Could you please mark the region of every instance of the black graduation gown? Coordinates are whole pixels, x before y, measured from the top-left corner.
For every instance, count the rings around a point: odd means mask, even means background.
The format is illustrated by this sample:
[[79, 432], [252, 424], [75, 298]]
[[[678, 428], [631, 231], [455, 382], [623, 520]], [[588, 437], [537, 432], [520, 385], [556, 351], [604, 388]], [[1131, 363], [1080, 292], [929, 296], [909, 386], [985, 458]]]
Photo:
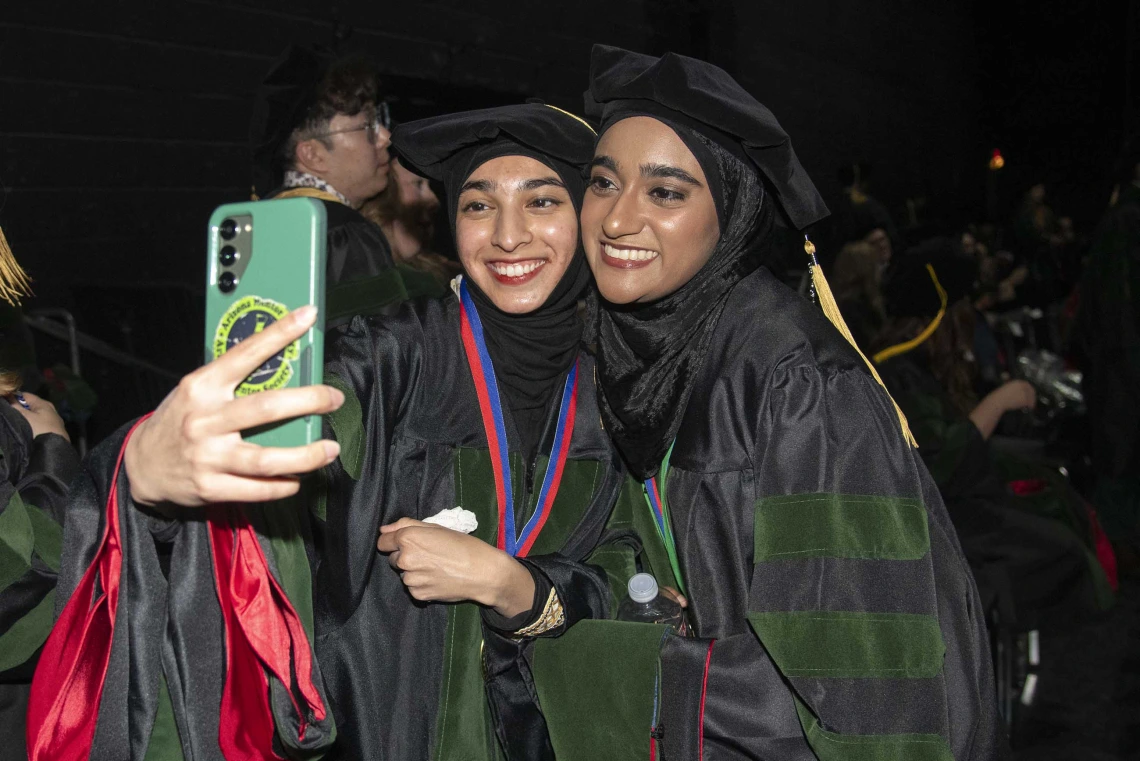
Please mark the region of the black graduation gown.
[[46, 639], [53, 620], [55, 589], [59, 569], [62, 526], [70, 482], [79, 470], [79, 457], [66, 438], [50, 433], [33, 438], [29, 423], [11, 406], [0, 399], [0, 742], [6, 757], [24, 757], [25, 717], [30, 684], [40, 648]]
[[[1083, 502], [1062, 479], [1031, 465], [997, 457], [974, 424], [954, 406], [933, 374], [906, 355], [886, 361], [879, 369], [884, 382], [909, 419], [921, 455], [937, 485], [985, 600], [1000, 605], [1004, 623], [1026, 629], [1067, 623], [1109, 606], [1114, 596], [1093, 550], [1091, 532]], [[1017, 495], [1007, 486], [1011, 480], [1033, 480], [1033, 494]]]
[[[304, 624], [303, 639], [277, 643], [288, 685], [265, 669], [277, 752], [300, 758], [328, 752], [327, 758], [499, 758], [496, 732], [516, 751], [512, 758], [544, 758], [546, 737], [525, 668], [530, 642], [505, 636], [491, 626], [498, 621], [475, 606], [415, 603], [375, 547], [379, 525], [406, 516], [427, 517], [459, 503], [478, 515], [480, 538], [494, 541], [496, 504], [489, 458], [471, 376], [460, 346], [457, 300], [450, 298], [407, 306], [400, 317], [375, 321], [359, 318], [327, 344], [327, 381], [346, 390], [346, 403], [327, 423], [343, 447], [339, 461], [305, 483], [300, 496], [282, 503], [235, 508], [251, 522], [267, 573]], [[227, 639], [206, 514], [202, 509], [178, 509], [168, 517], [132, 503], [126, 469], [119, 469], [116, 511], [121, 525], [123, 556], [116, 623], [89, 757], [94, 761], [120, 758], [127, 747], [131, 758], [221, 761], [219, 734], [228, 717], [219, 714], [232, 644]], [[579, 357], [578, 416], [560, 489], [551, 514], [526, 563], [545, 577], [564, 605], [565, 623], [542, 636], [556, 636], [582, 617], [607, 616], [616, 606], [615, 591], [631, 573], [638, 544], [629, 528], [605, 529], [622, 478], [619, 460], [601, 428], [594, 394], [592, 359]], [[95, 558], [107, 525], [107, 504], [116, 462], [130, 426], [125, 426], [89, 454], [68, 506], [56, 619]], [[520, 520], [533, 509], [534, 493], [524, 488], [526, 467], [517, 454], [517, 436], [507, 419]], [[293, 707], [303, 663], [328, 713], [321, 719], [309, 706]], [[532, 468], [536, 483], [542, 478], [547, 458], [539, 457]], [[612, 581], [602, 567], [619, 569]], [[596, 568], [577, 562], [589, 555]]]
[[[527, 663], [529, 645], [506, 638], [486, 624], [477, 604], [424, 604], [411, 599], [398, 575], [375, 549], [379, 526], [406, 516], [421, 519], [458, 505], [476, 513], [480, 525], [474, 535], [493, 544], [498, 522], [490, 457], [473, 381], [461, 343], [458, 299], [452, 297], [408, 303], [395, 318], [355, 318], [342, 334], [331, 338], [326, 349], [326, 381], [345, 390], [348, 403], [330, 418], [330, 432], [342, 445], [341, 457], [326, 470], [327, 494], [318, 523], [315, 584], [317, 651], [335, 710], [339, 740], [331, 757], [359, 759], [491, 759], [499, 757], [495, 731], [516, 749], [514, 758], [541, 758], [546, 741], [542, 727], [520, 725], [506, 704], [534, 701]], [[557, 636], [579, 619], [609, 616], [615, 597], [603, 568], [580, 563], [593, 551], [631, 557], [629, 532], [604, 532], [622, 481], [621, 464], [602, 428], [595, 398], [593, 360], [585, 351], [579, 355], [577, 419], [561, 484], [549, 521], [525, 562], [547, 578], [564, 605], [566, 624], [544, 636]], [[518, 525], [531, 515], [548, 458], [541, 456], [527, 468], [509, 410], [505, 410]], [[550, 452], [558, 400], [553, 400], [540, 453]], [[632, 569], [632, 559], [617, 564]]]
[[312, 194], [325, 208], [327, 249], [326, 272], [326, 325], [330, 327], [345, 323], [354, 315], [391, 313], [397, 304], [407, 299], [411, 295], [395, 265], [389, 244], [380, 227], [346, 204], [326, 198], [323, 192], [308, 188], [282, 188], [267, 196], [267, 200], [285, 192], [302, 195]]
[[[89, 452], [73, 485], [66, 512], [53, 637], [65, 631], [59, 620], [100, 549], [108, 524], [108, 509], [116, 511], [120, 527], [122, 556], [115, 624], [99, 704], [88, 709], [97, 717], [88, 758], [92, 761], [117, 761], [121, 758], [198, 761], [225, 761], [219, 740], [222, 698], [227, 678], [227, 655], [233, 653], [219, 600], [219, 583], [229, 583], [216, 577], [205, 509], [172, 507], [170, 516], [134, 504], [125, 467], [118, 468], [117, 503], [108, 505], [117, 462], [133, 421]], [[308, 512], [299, 499], [237, 508], [256, 530], [257, 551], [236, 557], [234, 566], [262, 564], [268, 575], [259, 586], [277, 585], [306, 630], [286, 651], [285, 684], [268, 672], [261, 661], [247, 657], [242, 663], [266, 674], [256, 679], [255, 689], [268, 696], [275, 751], [288, 757], [311, 758], [330, 745], [335, 733], [330, 710], [321, 719], [302, 701], [301, 715], [294, 708], [300, 674], [314, 682], [321, 706], [328, 706], [318, 665], [312, 657], [311, 579], [305, 548], [308, 537]], [[35, 684], [53, 702], [63, 693], [64, 685], [44, 678], [42, 664]], [[228, 717], [231, 726], [254, 722], [245, 705]], [[100, 665], [88, 657], [80, 661], [80, 671], [95, 671]], [[47, 737], [55, 733], [54, 727], [44, 727]], [[106, 583], [100, 576], [98, 590]]]
[[[1002, 745], [983, 610], [942, 501], [918, 454], [907, 444], [891, 402], [861, 359], [818, 310], [761, 269], [735, 286], [714, 332], [675, 443], [665, 486], [694, 637], [682, 638], [647, 625], [583, 621], [558, 646], [582, 646], [560, 665], [589, 679], [593, 705], [608, 706], [606, 695], [616, 693], [637, 710], [618, 731], [635, 734], [622, 755], [575, 753], [573, 741], [559, 748], [559, 761], [598, 757], [737, 760], [746, 759], [989, 759], [1001, 755]], [[585, 729], [606, 719], [585, 702], [540, 686], [550, 725], [576, 720]], [[544, 650], [535, 655], [542, 677], [557, 658]], [[579, 730], [592, 743], [599, 732]], [[655, 575], [665, 571], [650, 557]]]
[[1137, 306], [1140, 289], [1140, 185], [1133, 183], [1122, 186], [1118, 203], [1105, 214], [1094, 235], [1080, 288], [1080, 303], [1073, 341], [1084, 374], [1083, 387], [1089, 411], [1093, 461], [1101, 481], [1098, 485], [1097, 505], [1110, 536], [1135, 543], [1140, 540], [1140, 406], [1134, 402], [1140, 379], [1140, 310]]

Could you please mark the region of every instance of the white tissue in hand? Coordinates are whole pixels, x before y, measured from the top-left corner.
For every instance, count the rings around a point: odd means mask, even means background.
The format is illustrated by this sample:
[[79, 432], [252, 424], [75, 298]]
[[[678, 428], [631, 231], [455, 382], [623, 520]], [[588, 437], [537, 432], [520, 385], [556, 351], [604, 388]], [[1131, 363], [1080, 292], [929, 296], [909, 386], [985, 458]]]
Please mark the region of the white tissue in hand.
[[477, 529], [478, 523], [476, 515], [460, 506], [444, 510], [424, 520], [425, 523], [434, 524], [467, 534], [471, 533]]

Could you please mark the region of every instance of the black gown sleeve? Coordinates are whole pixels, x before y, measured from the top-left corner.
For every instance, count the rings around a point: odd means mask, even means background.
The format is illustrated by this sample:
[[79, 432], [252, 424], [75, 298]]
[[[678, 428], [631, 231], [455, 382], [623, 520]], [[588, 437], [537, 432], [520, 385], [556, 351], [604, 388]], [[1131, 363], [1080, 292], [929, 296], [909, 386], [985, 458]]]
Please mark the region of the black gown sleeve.
[[[842, 743], [857, 742], [869, 747], [910, 747], [923, 758], [993, 759], [1002, 743], [993, 701], [992, 671], [983, 616], [975, 586], [939, 493], [915, 450], [908, 445], [888, 395], [863, 368], [835, 370], [810, 366], [776, 370], [757, 424], [755, 464], [754, 555], [746, 619], [792, 692], [797, 712], [809, 743], [820, 757], [830, 757]], [[731, 704], [710, 697], [708, 722], [717, 722], [716, 711]], [[741, 649], [741, 658], [760, 657], [758, 652]]]
[[413, 340], [402, 340], [378, 322], [358, 316], [332, 339], [326, 353], [325, 382], [345, 392], [346, 405], [326, 418], [325, 435], [339, 442], [342, 454], [323, 471], [325, 502], [314, 600], [321, 631], [331, 633], [348, 621], [357, 610], [377, 562], [384, 562], [375, 549], [380, 527], [399, 507], [390, 504], [388, 471], [391, 445], [395, 427], [411, 402], [411, 393], [421, 376], [423, 358], [420, 344]]
[[66, 438], [50, 432], [33, 438], [30, 425], [13, 409], [4, 402], [0, 410], [0, 469], [3, 477], [0, 483], [0, 682], [27, 682], [35, 665], [35, 655], [50, 629], [54, 604], [53, 596], [59, 568], [62, 527], [70, 483], [79, 471], [79, 457]]
[[[234, 552], [234, 568], [259, 565], [258, 589], [272, 588], [270, 606], [299, 624], [284, 637], [282, 631], [264, 632], [261, 642], [284, 667], [281, 682], [260, 656], [234, 646], [234, 623], [228, 633], [219, 590], [230, 581], [216, 577], [210, 527], [217, 517], [202, 508], [169, 508], [163, 515], [133, 502], [126, 467], [115, 468], [133, 422], [122, 428], [90, 452], [73, 486], [66, 512], [56, 610], [58, 620], [100, 552], [111, 511], [118, 515], [122, 556], [111, 645], [97, 705], [90, 708], [98, 713], [89, 753], [91, 759], [130, 758], [221, 758], [220, 739], [243, 735], [236, 729], [220, 734], [220, 726], [252, 719], [220, 715], [226, 679], [251, 680], [267, 695], [269, 741], [291, 755], [320, 754], [335, 733], [310, 639], [307, 569], [295, 560], [304, 543], [296, 528], [295, 504], [212, 506], [209, 511], [229, 511], [250, 521], [252, 544]], [[47, 703], [54, 703], [73, 686], [37, 676], [32, 698], [38, 689]], [[316, 714], [310, 693], [299, 699], [302, 682], [313, 686], [321, 715]], [[90, 667], [84, 650], [75, 663], [80, 672]], [[29, 728], [48, 738], [55, 730], [47, 725]], [[112, 484], [117, 475], [117, 503], [109, 504]], [[57, 623], [51, 637], [71, 637]]]

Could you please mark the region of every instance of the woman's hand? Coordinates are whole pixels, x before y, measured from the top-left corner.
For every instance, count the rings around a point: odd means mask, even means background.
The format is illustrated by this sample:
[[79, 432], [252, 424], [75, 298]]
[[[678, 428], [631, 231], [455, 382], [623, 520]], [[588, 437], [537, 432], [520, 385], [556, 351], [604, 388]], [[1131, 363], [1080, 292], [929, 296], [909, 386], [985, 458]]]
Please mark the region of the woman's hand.
[[239, 344], [218, 359], [184, 377], [148, 420], [141, 424], [130, 439], [124, 457], [133, 500], [141, 504], [173, 503], [190, 507], [219, 502], [255, 502], [286, 498], [299, 490], [297, 475], [315, 470], [333, 461], [340, 452], [337, 442], [322, 440], [303, 447], [269, 448], [243, 441], [241, 431], [298, 416], [324, 414], [339, 408], [345, 399], [340, 391], [321, 385], [262, 392], [235, 399], [234, 390], [258, 367], [305, 333], [315, 321], [317, 310], [304, 306]]
[[659, 588], [660, 593], [676, 602], [682, 609], [688, 609], [688, 602], [686, 597], [680, 593], [680, 591], [672, 587], [664, 586]]
[[1007, 412], [1025, 409], [1030, 410], [1036, 406], [1036, 392], [1031, 384], [1023, 380], [1011, 380], [991, 392], [974, 408], [969, 417], [985, 439], [990, 439], [1002, 416]]
[[534, 583], [530, 573], [524, 566], [506, 553], [475, 537], [442, 527], [404, 517], [394, 523], [381, 526], [377, 549], [389, 555], [388, 562], [401, 576], [411, 595], [417, 600], [448, 602], [473, 601], [495, 609], [502, 616], [511, 618], [531, 608], [534, 594]]
[[27, 407], [11, 399], [18, 395], [13, 395], [9, 400], [15, 410], [25, 417], [32, 429], [33, 438], [46, 433], [55, 433], [60, 435], [70, 442], [70, 438], [64, 423], [52, 403], [28, 392], [21, 392], [18, 396], [26, 403]]

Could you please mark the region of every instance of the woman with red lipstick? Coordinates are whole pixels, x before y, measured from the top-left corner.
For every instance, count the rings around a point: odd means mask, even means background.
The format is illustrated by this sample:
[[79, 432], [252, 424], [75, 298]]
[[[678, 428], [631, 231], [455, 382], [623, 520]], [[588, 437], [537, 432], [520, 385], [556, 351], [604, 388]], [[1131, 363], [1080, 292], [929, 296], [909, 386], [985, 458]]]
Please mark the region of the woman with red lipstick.
[[[527, 662], [536, 638], [556, 638], [582, 618], [607, 618], [615, 606], [606, 567], [616, 568], [615, 584], [632, 573], [638, 543], [632, 527], [607, 523], [624, 481], [620, 461], [599, 420], [592, 356], [583, 349], [578, 303], [591, 282], [578, 235], [578, 210], [595, 133], [579, 118], [540, 103], [444, 116], [400, 126], [394, 139], [406, 167], [443, 182], [464, 274], [445, 299], [409, 301], [395, 317], [356, 318], [326, 342], [326, 387], [258, 394], [255, 405], [232, 400], [233, 386], [255, 366], [258, 353], [281, 348], [311, 323], [312, 314], [289, 317], [184, 381], [144, 426], [112, 443], [133, 452], [122, 472], [106, 447], [90, 465], [60, 578], [66, 594], [77, 588], [80, 613], [93, 594], [102, 617], [109, 595], [94, 595], [88, 565], [106, 579], [116, 561], [103, 559], [101, 514], [119, 516], [123, 539], [114, 542], [123, 569], [116, 588], [119, 634], [108, 637], [108, 660], [84, 660], [75, 679], [45, 678], [32, 725], [40, 758], [57, 758], [59, 711], [79, 705], [89, 719], [66, 737], [93, 759], [118, 758], [129, 733], [132, 757], [236, 758], [278, 754], [335, 759], [554, 759]], [[329, 440], [298, 450], [268, 450], [242, 443], [238, 434], [250, 421], [325, 412]], [[307, 505], [208, 505], [288, 496], [297, 480], [279, 475], [323, 467], [318, 477], [301, 483]], [[219, 516], [257, 528], [235, 548], [211, 543]], [[56, 643], [64, 661], [80, 627], [72, 627]], [[234, 567], [234, 580], [215, 579], [215, 564]], [[106, 675], [96, 691], [84, 676], [102, 668]], [[257, 579], [245, 578], [252, 558], [267, 571]], [[259, 589], [269, 590], [252, 605], [240, 604]], [[453, 529], [434, 524], [460, 514]]]
[[[584, 121], [551, 107], [538, 103], [442, 116], [398, 126], [392, 139], [406, 168], [442, 183], [464, 275], [452, 282], [454, 293], [440, 300], [418, 302], [392, 319], [357, 319], [332, 342], [325, 376], [359, 404], [351, 414], [334, 414], [331, 427], [344, 452], [359, 449], [326, 469], [327, 494], [314, 596], [317, 612], [318, 657], [335, 705], [346, 714], [338, 739], [347, 756], [369, 758], [554, 759], [526, 663], [535, 637], [556, 637], [581, 618], [609, 617], [613, 601], [605, 572], [582, 562], [599, 547], [622, 482], [621, 465], [599, 422], [592, 357], [583, 349], [578, 303], [591, 282], [578, 234], [577, 215], [594, 134]], [[478, 525], [469, 535], [422, 521], [457, 506], [474, 514]], [[600, 555], [632, 566], [633, 532], [609, 536]]]
[[[577, 672], [591, 675], [593, 695], [616, 691], [645, 709], [645, 721], [616, 727], [607, 714], [579, 721], [590, 705], [571, 696], [543, 705], [551, 732], [579, 719], [575, 740], [554, 746], [561, 760], [597, 737], [635, 739], [636, 757], [703, 759], [990, 759], [1001, 746], [982, 609], [937, 488], [913, 448], [904, 420], [833, 312], [834, 325], [813, 305], [780, 283], [761, 264], [775, 218], [801, 229], [827, 213], [774, 116], [720, 69], [673, 53], [655, 59], [611, 47], [595, 46], [587, 110], [602, 123], [582, 211], [583, 244], [602, 299], [597, 333], [599, 400], [604, 425], [646, 493], [643, 506], [659, 524], [689, 602], [692, 638], [662, 632], [655, 640], [613, 625], [604, 647], [580, 648]], [[822, 280], [816, 283], [826, 310], [834, 303]]]

